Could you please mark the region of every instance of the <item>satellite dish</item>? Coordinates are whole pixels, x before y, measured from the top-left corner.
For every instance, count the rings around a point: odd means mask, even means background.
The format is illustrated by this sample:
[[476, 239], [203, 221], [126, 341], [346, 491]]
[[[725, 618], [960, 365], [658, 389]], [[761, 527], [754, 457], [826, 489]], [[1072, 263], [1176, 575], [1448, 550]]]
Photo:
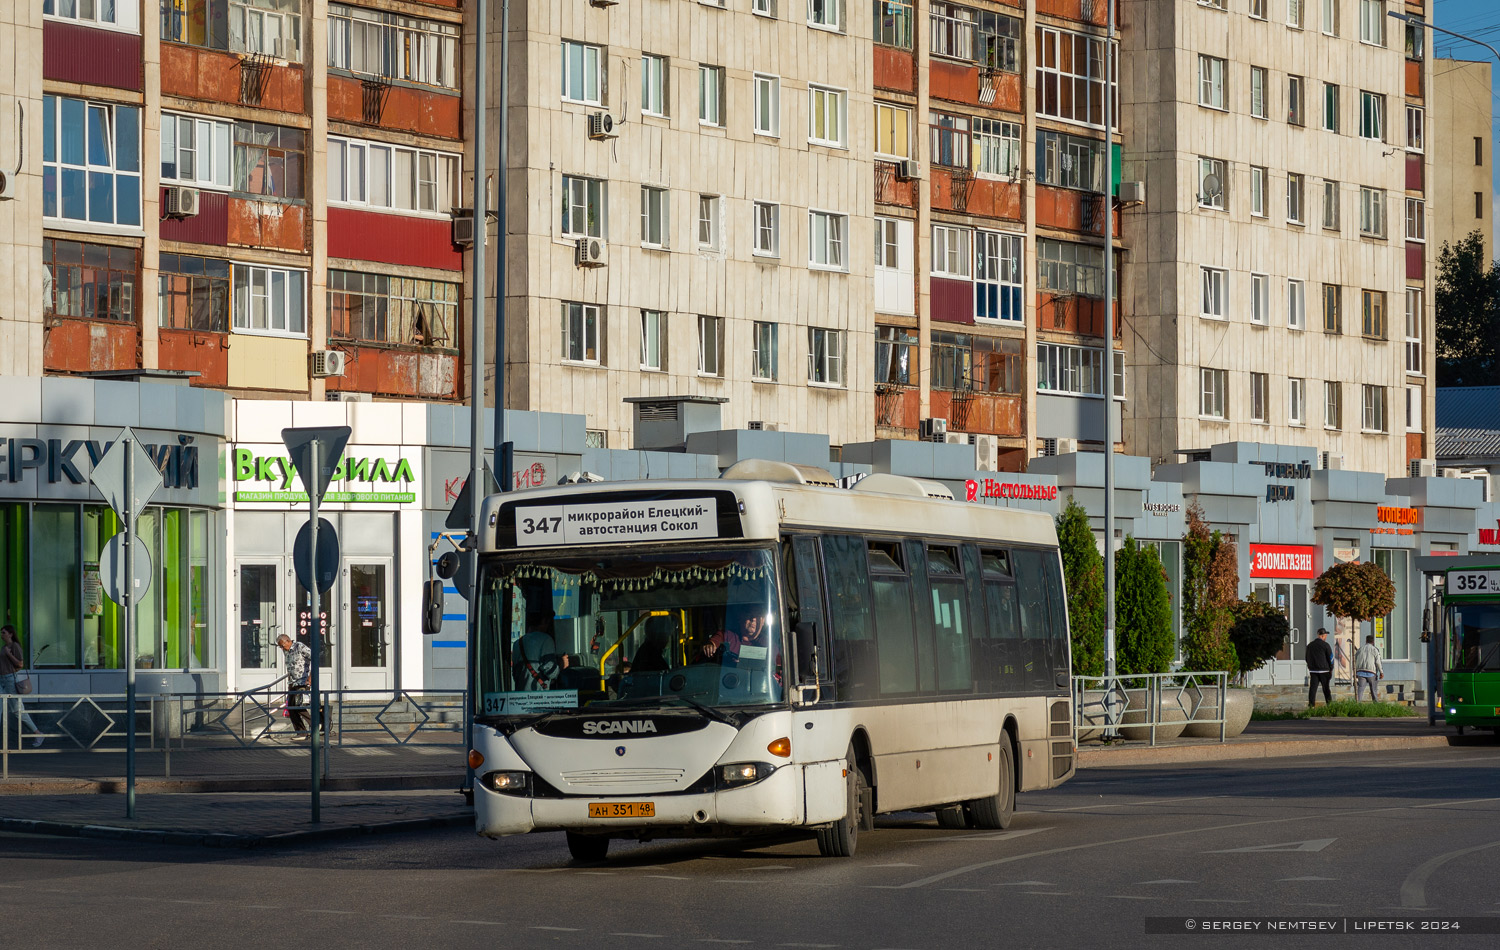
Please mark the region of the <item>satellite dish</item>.
[[1219, 176], [1215, 174], [1208, 174], [1202, 180], [1202, 191], [1205, 198], [1212, 200], [1221, 197], [1223, 193], [1221, 180]]

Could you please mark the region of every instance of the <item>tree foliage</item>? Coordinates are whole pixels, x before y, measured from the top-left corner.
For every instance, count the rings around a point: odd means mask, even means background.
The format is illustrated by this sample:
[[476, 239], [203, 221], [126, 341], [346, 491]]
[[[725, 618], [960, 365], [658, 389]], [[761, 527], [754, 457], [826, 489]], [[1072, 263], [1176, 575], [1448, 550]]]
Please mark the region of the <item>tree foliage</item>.
[[1311, 601], [1323, 607], [1334, 616], [1366, 621], [1389, 614], [1395, 607], [1395, 593], [1394, 584], [1382, 569], [1372, 562], [1342, 562], [1329, 568], [1315, 581]]
[[1104, 671], [1105, 579], [1104, 564], [1088, 521], [1086, 510], [1071, 498], [1057, 520], [1057, 525], [1067, 597], [1067, 606], [1071, 633], [1073, 674], [1102, 677]]
[[1230, 637], [1230, 629], [1233, 622], [1229, 609], [1235, 602], [1238, 588], [1237, 557], [1234, 542], [1225, 540], [1219, 532], [1211, 530], [1199, 505], [1191, 505], [1187, 512], [1187, 532], [1183, 538], [1183, 655], [1185, 668], [1192, 671], [1223, 670], [1233, 674], [1240, 667]]
[[1500, 269], [1485, 258], [1483, 236], [1477, 229], [1455, 244], [1445, 242], [1439, 254], [1435, 289], [1437, 384], [1441, 386], [1467, 386], [1500, 384]]
[[1227, 636], [1236, 655], [1236, 663], [1242, 677], [1257, 669], [1276, 655], [1290, 634], [1290, 623], [1282, 612], [1269, 603], [1247, 598], [1225, 609], [1232, 619]]
[[1124, 545], [1116, 554], [1116, 572], [1117, 671], [1120, 675], [1168, 672], [1173, 658], [1172, 611], [1167, 586], [1167, 576], [1154, 545], [1139, 545], [1133, 537], [1127, 537]]

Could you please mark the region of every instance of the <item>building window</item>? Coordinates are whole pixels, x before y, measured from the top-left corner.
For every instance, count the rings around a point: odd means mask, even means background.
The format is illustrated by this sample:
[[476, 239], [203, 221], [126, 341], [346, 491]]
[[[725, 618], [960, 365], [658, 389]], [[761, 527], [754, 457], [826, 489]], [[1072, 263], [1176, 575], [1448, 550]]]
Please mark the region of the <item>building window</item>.
[[1386, 238], [1386, 195], [1384, 190], [1365, 187], [1360, 188], [1360, 232], [1362, 236]]
[[807, 21], [808, 25], [834, 30], [838, 30], [841, 25], [839, 15], [842, 5], [842, 0], [807, 0]]
[[1324, 179], [1322, 193], [1322, 202], [1321, 225], [1324, 229], [1336, 231], [1340, 230], [1340, 182]]
[[396, 146], [385, 143], [330, 137], [328, 141], [328, 195], [330, 204], [345, 204], [446, 216], [462, 202], [458, 195], [461, 157], [456, 154]]
[[940, 391], [1019, 394], [1024, 384], [1021, 357], [1022, 340], [1015, 338], [1001, 338], [934, 331], [932, 335], [931, 362], [932, 389]]
[[1225, 108], [1225, 77], [1226, 63], [1224, 59], [1200, 54], [1198, 58], [1199, 92], [1199, 104], [1206, 107], [1222, 110]]
[[[1103, 128], [1105, 90], [1103, 38], [1040, 26], [1036, 30], [1038, 55], [1036, 67], [1037, 115]], [[1118, 129], [1119, 110], [1117, 85], [1118, 59], [1118, 55], [1110, 57], [1115, 70], [1108, 83], [1113, 99], [1111, 106], [1112, 124]]]
[[779, 102], [780, 82], [778, 77], [756, 73], [753, 78], [754, 112], [754, 124], [753, 129], [756, 134], [771, 136], [779, 136], [779, 125], [780, 109]]
[[1405, 391], [1405, 427], [1408, 432], [1423, 432], [1422, 419], [1422, 388], [1418, 386], [1406, 386]]
[[1037, 156], [1035, 171], [1038, 183], [1099, 193], [1103, 193], [1104, 155], [1103, 142], [1071, 135], [1038, 129], [1036, 137]]
[[1483, 163], [1483, 138], [1475, 136], [1474, 139], [1474, 163], [1475, 167], [1480, 167]]
[[306, 133], [300, 129], [243, 121], [235, 122], [233, 162], [233, 190], [252, 195], [302, 199], [305, 194], [304, 155]]
[[1407, 197], [1405, 201], [1405, 238], [1409, 241], [1425, 243], [1425, 199]]
[[1300, 76], [1288, 76], [1288, 124], [1300, 127], [1305, 125], [1304, 98], [1305, 79]]
[[1484, 194], [1481, 192], [1474, 192], [1474, 204], [1475, 212], [1474, 216], [1476, 220], [1482, 220], [1483, 216], [1484, 202]]
[[[460, 28], [458, 24], [446, 23], [398, 14], [330, 4], [328, 25], [329, 67], [360, 74], [455, 89], [460, 85], [457, 64]], [[563, 72], [565, 90], [569, 88], [571, 65], [565, 48]], [[595, 46], [595, 66], [601, 69], [603, 60]], [[582, 60], [576, 79], [583, 81]], [[594, 87], [597, 94], [600, 79], [596, 73]]]
[[1299, 30], [1303, 28], [1304, 16], [1304, 11], [1303, 0], [1287, 0], [1287, 15], [1286, 26]]
[[140, 109], [128, 106], [114, 106], [47, 94], [43, 99], [43, 217], [96, 224], [141, 226]]
[[641, 63], [642, 77], [641, 108], [642, 114], [663, 117], [669, 114], [668, 84], [670, 73], [667, 57], [643, 53]]
[[1299, 378], [1290, 378], [1288, 393], [1288, 423], [1293, 426], [1306, 426], [1306, 380]]
[[980, 230], [975, 235], [975, 319], [1020, 322], [1024, 320], [1022, 263], [1023, 235], [991, 232]]
[[1425, 126], [1425, 114], [1423, 108], [1418, 106], [1406, 105], [1406, 148], [1411, 151], [1420, 152], [1424, 150]]
[[1260, 423], [1266, 423], [1269, 391], [1268, 384], [1268, 375], [1264, 373], [1250, 372], [1250, 421]]
[[100, 26], [135, 33], [139, 33], [138, 6], [129, 2], [119, 3], [114, 0], [43, 0], [42, 9], [44, 16], [83, 23], [90, 26]]
[[1270, 279], [1268, 275], [1251, 273], [1250, 277], [1251, 293], [1250, 310], [1252, 323], [1260, 325], [1268, 325], [1269, 319], [1269, 305]]
[[1383, 340], [1387, 338], [1387, 331], [1385, 301], [1386, 295], [1384, 291], [1362, 290], [1362, 335], [1367, 338]]
[[[1103, 300], [1105, 290], [1104, 255], [1101, 247], [1038, 238], [1036, 243], [1038, 262], [1038, 290], [1061, 295], [1078, 295]], [[1114, 294], [1118, 299], [1118, 283]]]
[[606, 221], [605, 217], [607, 186], [602, 180], [564, 175], [562, 183], [562, 210], [561, 229], [564, 237], [585, 237], [604, 238], [606, 234]]
[[44, 238], [42, 242], [42, 262], [50, 281], [50, 292], [43, 301], [46, 316], [134, 322], [139, 283], [139, 249]]
[[1386, 108], [1386, 96], [1361, 90], [1360, 97], [1360, 121], [1359, 134], [1362, 138], [1383, 141], [1384, 135]]
[[1388, 422], [1385, 387], [1363, 383], [1363, 402], [1362, 427], [1363, 431], [1383, 433], [1388, 431]]
[[897, 269], [900, 265], [898, 226], [898, 219], [876, 216], [875, 221], [875, 264], [876, 268]]
[[754, 228], [755, 232], [753, 253], [758, 256], [779, 257], [779, 204], [767, 202], [754, 202]]
[[1405, 59], [1420, 61], [1425, 58], [1425, 28], [1423, 19], [1419, 16], [1408, 14], [1408, 18], [1404, 25], [1404, 43]]
[[813, 85], [809, 87], [810, 101], [810, 122], [809, 141], [816, 144], [840, 147], [845, 146], [845, 92], [839, 90]]
[[604, 85], [607, 60], [602, 47], [565, 40], [561, 44], [562, 66], [562, 78], [561, 95], [564, 100], [595, 105], [602, 105], [602, 91]]
[[1227, 204], [1227, 185], [1226, 164], [1223, 160], [1199, 157], [1199, 194], [1198, 201], [1199, 207], [1225, 211]]
[[847, 215], [816, 211], [809, 211], [809, 263], [812, 267], [840, 270], [846, 269], [844, 246], [848, 219]]
[[1200, 368], [1200, 415], [1212, 419], [1227, 419], [1227, 371], [1220, 369]]
[[698, 375], [703, 376], [722, 377], [724, 343], [724, 320], [720, 317], [698, 315]]
[[1297, 279], [1289, 279], [1287, 283], [1287, 324], [1289, 329], [1300, 330], [1304, 329], [1306, 324], [1305, 311], [1305, 281]]
[[[1019, 49], [1022, 21], [1017, 18], [934, 0], [930, 5], [930, 52], [935, 55], [975, 62], [981, 67], [1014, 73], [1019, 70]], [[878, 24], [881, 4], [876, 2]]]
[[[1104, 350], [1100, 348], [1043, 343], [1038, 345], [1037, 366], [1037, 389], [1042, 392], [1099, 397], [1105, 396], [1104, 363]], [[1116, 395], [1122, 395], [1116, 379]]]
[[973, 121], [972, 139], [974, 156], [974, 168], [979, 174], [1001, 177], [1010, 177], [1016, 175], [1020, 167], [1021, 127], [1019, 123], [976, 117]]
[[911, 385], [911, 355], [918, 342], [916, 335], [905, 328], [890, 326], [876, 326], [875, 379], [876, 384], [897, 385]]
[[1227, 294], [1228, 274], [1226, 270], [1217, 268], [1203, 267], [1201, 271], [1202, 277], [1202, 297], [1201, 315], [1208, 318], [1227, 319]]
[[[301, 0], [176, 0], [161, 3], [161, 39], [165, 41], [234, 52], [261, 54], [292, 62], [301, 61]], [[119, 16], [134, 17], [135, 4], [109, 0], [78, 0], [77, 9], [96, 7], [101, 11], [113, 7]], [[59, 11], [74, 6], [73, 0], [54, 0]], [[46, 5], [52, 5], [53, 0], [45, 0]]]
[[[914, 13], [912, 0], [873, 0], [874, 43], [901, 49], [913, 49], [913, 35]], [[767, 3], [771, 0], [756, 0], [757, 3]]]
[[1342, 334], [1342, 289], [1340, 285], [1332, 284], [1323, 284], [1323, 328], [1325, 332], [1333, 334]]
[[648, 371], [664, 371], [666, 367], [666, 313], [656, 310], [641, 310], [640, 315], [641, 334], [640, 369]]
[[1359, 0], [1360, 8], [1360, 42], [1384, 47], [1386, 43], [1386, 0]]
[[912, 118], [911, 110], [880, 102], [875, 102], [874, 108], [875, 143], [874, 150], [876, 155], [897, 159], [908, 159], [911, 155], [910, 131]]
[[1296, 173], [1289, 173], [1287, 179], [1287, 219], [1288, 223], [1304, 224], [1304, 175]]
[[1405, 295], [1406, 303], [1405, 326], [1405, 359], [1406, 373], [1414, 375], [1424, 375], [1423, 347], [1422, 343], [1424, 315], [1422, 289], [1407, 287]]
[[1264, 119], [1268, 117], [1268, 71], [1263, 67], [1252, 66], [1250, 70], [1250, 113], [1252, 117]]
[[1263, 20], [1267, 19], [1267, 8], [1268, 0], [1249, 0], [1249, 15], [1253, 18]]
[[930, 156], [933, 164], [950, 167], [969, 168], [972, 156], [968, 118], [935, 112], [930, 115]]
[[231, 266], [227, 260], [163, 253], [159, 257], [158, 282], [158, 325], [163, 328], [225, 333], [230, 330]]
[[600, 307], [584, 303], [564, 302], [561, 307], [562, 321], [562, 357], [564, 362], [580, 363], [591, 365], [602, 365], [603, 359], [601, 346], [603, 317]]
[[459, 296], [459, 284], [330, 269], [327, 284], [327, 304], [329, 320], [329, 338], [363, 343], [432, 346], [444, 343], [454, 344]]
[[300, 336], [306, 333], [304, 299], [305, 271], [233, 263], [233, 329], [257, 333]]
[[697, 242], [699, 249], [717, 250], [720, 245], [721, 198], [716, 195], [699, 195], [697, 217]]
[[912, 314], [915, 310], [914, 253], [914, 222], [909, 219], [876, 216], [874, 220], [875, 269], [874, 280], [874, 302], [876, 311], [883, 313]]
[[1325, 412], [1324, 427], [1333, 430], [1338, 430], [1342, 428], [1342, 384], [1337, 381], [1326, 381], [1324, 385], [1325, 397]]
[[702, 125], [723, 126], [724, 96], [724, 71], [722, 67], [700, 64], [699, 69], [699, 120]]
[[1321, 25], [1322, 31], [1325, 35], [1334, 36], [1339, 36], [1339, 10], [1340, 0], [1322, 0], [1322, 10]]
[[779, 360], [778, 355], [778, 324], [773, 322], [755, 321], [752, 328], [752, 379], [759, 381], [776, 381], [778, 377]]
[[1334, 84], [1324, 82], [1324, 89], [1322, 126], [1324, 130], [1337, 133], [1339, 129], [1339, 87]]
[[973, 232], [968, 229], [933, 225], [932, 230], [932, 276], [968, 280], [972, 275], [970, 267], [970, 247]]
[[669, 230], [669, 193], [668, 189], [649, 186], [641, 186], [641, 241], [644, 246], [655, 248], [666, 248], [670, 245]]
[[231, 185], [233, 122], [162, 112], [161, 129], [161, 182], [213, 189], [228, 190]]
[[1268, 217], [1267, 204], [1267, 168], [1252, 165], [1251, 170], [1251, 193], [1252, 203], [1251, 212], [1253, 216], [1262, 217]]

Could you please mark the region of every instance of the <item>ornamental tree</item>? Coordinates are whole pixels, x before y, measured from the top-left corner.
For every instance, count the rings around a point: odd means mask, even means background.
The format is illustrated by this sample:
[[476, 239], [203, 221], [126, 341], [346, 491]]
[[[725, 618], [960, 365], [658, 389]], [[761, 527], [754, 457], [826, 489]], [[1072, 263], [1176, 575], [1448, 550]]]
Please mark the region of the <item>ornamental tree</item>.
[[1187, 511], [1187, 532], [1183, 538], [1183, 656], [1185, 669], [1192, 671], [1224, 671], [1234, 674], [1239, 668], [1238, 657], [1229, 633], [1234, 620], [1230, 610], [1237, 598], [1238, 580], [1236, 546], [1217, 531], [1211, 531], [1200, 506], [1192, 504]]
[[1172, 613], [1165, 572], [1155, 545], [1139, 545], [1133, 537], [1128, 537], [1116, 556], [1117, 577], [1116, 610], [1118, 647], [1117, 670], [1121, 675], [1168, 672], [1173, 658]]
[[1073, 674], [1088, 676], [1102, 676], [1104, 672], [1104, 635], [1105, 613], [1104, 564], [1088, 521], [1086, 510], [1071, 498], [1057, 520], [1057, 529], [1062, 560], [1071, 635]]
[[1315, 580], [1311, 601], [1323, 607], [1333, 616], [1367, 622], [1390, 613], [1395, 607], [1395, 586], [1382, 569], [1372, 562], [1354, 562], [1336, 563]]

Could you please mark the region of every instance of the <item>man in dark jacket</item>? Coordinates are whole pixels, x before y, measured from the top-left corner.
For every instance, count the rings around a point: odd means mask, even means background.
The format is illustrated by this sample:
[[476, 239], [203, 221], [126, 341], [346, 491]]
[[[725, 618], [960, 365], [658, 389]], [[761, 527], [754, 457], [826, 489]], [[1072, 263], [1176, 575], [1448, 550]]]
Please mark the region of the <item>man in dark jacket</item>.
[[1333, 651], [1327, 640], [1328, 634], [1327, 629], [1319, 629], [1317, 638], [1308, 644], [1305, 651], [1305, 660], [1309, 675], [1309, 709], [1315, 706], [1318, 686], [1321, 685], [1326, 704], [1331, 702], [1330, 682], [1333, 672]]

